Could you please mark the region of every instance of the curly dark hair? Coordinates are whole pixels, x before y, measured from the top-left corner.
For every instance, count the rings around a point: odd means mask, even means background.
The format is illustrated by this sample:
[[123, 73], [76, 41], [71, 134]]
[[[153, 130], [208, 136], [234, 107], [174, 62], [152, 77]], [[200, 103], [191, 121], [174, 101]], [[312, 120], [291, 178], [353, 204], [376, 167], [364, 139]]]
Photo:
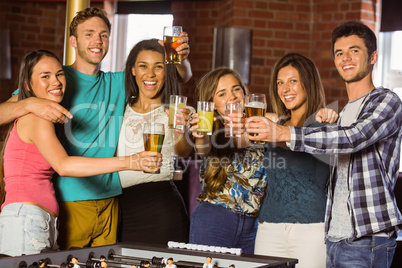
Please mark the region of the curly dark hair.
[[[132, 48], [127, 58], [125, 68], [125, 90], [126, 94], [127, 102], [130, 106], [138, 101], [139, 89], [137, 84], [135, 80], [135, 76], [133, 76], [131, 71], [135, 64], [136, 60], [138, 56], [141, 51], [152, 51], [157, 52], [164, 56], [164, 48], [158, 43], [158, 39], [147, 39], [139, 42]], [[161, 96], [161, 104], [169, 104], [170, 95], [180, 95], [180, 89], [179, 76], [176, 69], [176, 66], [172, 64], [165, 64], [165, 82], [159, 96], [155, 96], [155, 98]]]

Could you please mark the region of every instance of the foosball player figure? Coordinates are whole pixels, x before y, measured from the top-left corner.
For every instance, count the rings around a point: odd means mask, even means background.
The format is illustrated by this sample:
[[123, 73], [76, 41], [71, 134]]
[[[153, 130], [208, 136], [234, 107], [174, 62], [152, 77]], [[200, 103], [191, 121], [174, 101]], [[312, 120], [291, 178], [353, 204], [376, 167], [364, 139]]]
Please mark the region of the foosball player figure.
[[107, 265], [105, 256], [102, 255], [100, 258], [101, 268], [107, 268], [108, 264]]
[[149, 268], [151, 264], [150, 263], [149, 261], [141, 261], [140, 264], [140, 268]]
[[231, 268], [235, 268], [235, 266], [236, 265], [232, 264], [228, 267]]
[[70, 263], [74, 265], [71, 267], [76, 268], [80, 268], [80, 265], [78, 265], [78, 259], [74, 257], [73, 257], [70, 262]]
[[165, 267], [172, 268], [176, 268], [178, 267], [174, 264], [173, 263], [173, 258], [168, 258], [167, 261], [167, 265]]
[[47, 264], [44, 260], [39, 260], [38, 262], [39, 266], [37, 267], [42, 268], [46, 267], [46, 263]]
[[204, 262], [203, 268], [213, 268], [212, 259], [212, 257], [208, 256], [207, 255], [206, 262], [205, 264]]

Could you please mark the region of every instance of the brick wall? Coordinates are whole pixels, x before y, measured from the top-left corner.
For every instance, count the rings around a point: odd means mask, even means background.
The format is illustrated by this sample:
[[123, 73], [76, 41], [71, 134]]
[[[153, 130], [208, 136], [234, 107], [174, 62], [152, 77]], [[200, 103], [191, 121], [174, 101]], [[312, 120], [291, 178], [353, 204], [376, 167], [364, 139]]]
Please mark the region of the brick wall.
[[[361, 20], [378, 32], [381, 0], [223, 0], [194, 0], [190, 1], [172, 0], [172, 11], [175, 19], [174, 23], [183, 26], [190, 36], [191, 51], [190, 58], [194, 76], [185, 88], [186, 95], [192, 96], [196, 80], [212, 68], [212, 55], [214, 27], [248, 27], [252, 29], [252, 59], [250, 83], [249, 87], [252, 92], [267, 92], [273, 65], [283, 54], [290, 52], [297, 52], [311, 58], [319, 68], [327, 95], [327, 104], [339, 99], [342, 107], [346, 102], [346, 92], [342, 81], [333, 65], [331, 49], [330, 36], [332, 29], [343, 22], [349, 20]], [[0, 28], [11, 30], [12, 76], [11, 80], [0, 79], [0, 102], [7, 100], [15, 87], [20, 61], [24, 54], [34, 49], [43, 48], [50, 49], [62, 58], [64, 42], [65, 20], [65, 2], [44, 2], [16, 1], [10, 2], [0, 1]], [[90, 4], [103, 7], [102, 3], [97, 1]]]
[[12, 80], [0, 79], [0, 101], [4, 101], [8, 99], [11, 93], [16, 87], [16, 82], [18, 75], [20, 61], [25, 54], [32, 50], [40, 48], [48, 49], [54, 52], [61, 58], [63, 53], [65, 9], [65, 3], [28, 3], [5, 1], [0, 1], [0, 28], [5, 29], [9, 29], [10, 33], [12, 69]]
[[[8, 29], [10, 32], [11, 54], [12, 74], [12, 79], [0, 79], [0, 102], [3, 102], [10, 98], [12, 93], [16, 88], [20, 63], [24, 55], [30, 51], [37, 49], [47, 49], [53, 51], [62, 61], [63, 57], [66, 11], [66, 2], [42, 2], [20, 1], [0, 1], [0, 29]], [[6, 131], [6, 126], [0, 126], [0, 139], [1, 141]], [[102, 8], [103, 4], [95, 3], [98, 6]]]
[[316, 64], [320, 72], [326, 93], [327, 103], [339, 102], [339, 106], [343, 107], [347, 101], [347, 97], [344, 83], [340, 78], [333, 63], [330, 38], [332, 30], [340, 24], [348, 20], [361, 20], [371, 27], [374, 31], [378, 32], [381, 0], [267, 0], [217, 0], [215, 1], [174, 1], [172, 8], [176, 24], [183, 25], [184, 29], [189, 33], [191, 49], [190, 58], [194, 75], [186, 86], [185, 90], [188, 95], [194, 90], [195, 84], [199, 77], [210, 69], [212, 65], [212, 47], [214, 27], [247, 27], [252, 29], [252, 58], [250, 83], [249, 87], [252, 92], [268, 93], [271, 72], [275, 62], [286, 53], [293, 52], [298, 52], [312, 59]]

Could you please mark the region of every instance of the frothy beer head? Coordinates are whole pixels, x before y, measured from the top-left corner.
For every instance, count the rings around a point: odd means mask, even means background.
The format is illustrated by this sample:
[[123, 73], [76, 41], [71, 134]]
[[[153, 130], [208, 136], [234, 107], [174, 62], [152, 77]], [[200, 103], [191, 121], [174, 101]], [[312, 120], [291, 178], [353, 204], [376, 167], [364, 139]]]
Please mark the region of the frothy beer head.
[[262, 102], [250, 102], [246, 104], [245, 103], [245, 107], [255, 108], [260, 109], [266, 109], [266, 104]]

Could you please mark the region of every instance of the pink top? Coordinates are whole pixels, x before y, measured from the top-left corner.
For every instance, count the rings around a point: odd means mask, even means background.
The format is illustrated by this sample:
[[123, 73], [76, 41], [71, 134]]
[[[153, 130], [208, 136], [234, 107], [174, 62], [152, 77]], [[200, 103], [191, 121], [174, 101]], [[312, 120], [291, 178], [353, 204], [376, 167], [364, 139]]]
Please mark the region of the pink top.
[[58, 204], [55, 197], [55, 193], [51, 179], [55, 171], [43, 157], [35, 145], [26, 143], [19, 138], [16, 126], [16, 120], [7, 142], [4, 154], [4, 178], [6, 195], [3, 207], [8, 204], [18, 202], [34, 202], [52, 211], [58, 216], [59, 211]]

